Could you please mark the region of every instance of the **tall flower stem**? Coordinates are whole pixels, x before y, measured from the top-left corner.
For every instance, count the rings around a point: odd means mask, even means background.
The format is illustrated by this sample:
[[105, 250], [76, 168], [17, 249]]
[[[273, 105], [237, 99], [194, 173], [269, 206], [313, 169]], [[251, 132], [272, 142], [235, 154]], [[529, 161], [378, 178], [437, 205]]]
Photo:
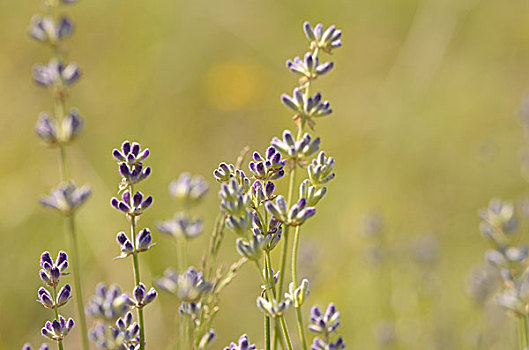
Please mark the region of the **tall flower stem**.
[[[139, 261], [136, 248], [136, 230], [137, 232], [136, 223], [136, 216], [130, 216], [131, 228], [131, 240], [133, 244], [134, 252], [132, 255], [133, 259], [134, 277], [135, 282], [135, 286], [137, 286], [141, 283], [140, 272]], [[140, 350], [145, 349], [145, 333], [143, 312], [143, 308], [137, 308], [138, 319], [140, 328]], [[130, 197], [132, 198], [134, 194], [134, 187], [131, 183], [129, 186]]]
[[[297, 272], [297, 257], [298, 255], [300, 226], [296, 226], [294, 237], [293, 245], [292, 260], [292, 280], [294, 287], [294, 291], [298, 287]], [[296, 309], [297, 315], [297, 319], [299, 335], [302, 343], [303, 349], [307, 349], [307, 345], [303, 323], [302, 311], [301, 310], [301, 305]]]
[[80, 272], [79, 251], [79, 246], [78, 237], [76, 231], [75, 218], [73, 214], [67, 217], [68, 228], [70, 235], [70, 249], [72, 253], [70, 257], [72, 263], [74, 282], [74, 286], [76, 298], [76, 305], [80, 323], [82, 343], [83, 349], [89, 350], [89, 345], [87, 327], [82, 292]]
[[[80, 266], [78, 237], [77, 236], [74, 213], [67, 216], [67, 228], [70, 238], [70, 244], [72, 267], [74, 271], [74, 287], [76, 298], [76, 304], [80, 326], [82, 349], [87, 350], [89, 349], [89, 344], [87, 326], [82, 293], [81, 272]], [[67, 158], [66, 146], [62, 143], [59, 146], [59, 162], [62, 182], [68, 182], [70, 181]], [[55, 108], [55, 115], [61, 123], [64, 114], [64, 101], [61, 95], [59, 94], [55, 98], [54, 104]]]

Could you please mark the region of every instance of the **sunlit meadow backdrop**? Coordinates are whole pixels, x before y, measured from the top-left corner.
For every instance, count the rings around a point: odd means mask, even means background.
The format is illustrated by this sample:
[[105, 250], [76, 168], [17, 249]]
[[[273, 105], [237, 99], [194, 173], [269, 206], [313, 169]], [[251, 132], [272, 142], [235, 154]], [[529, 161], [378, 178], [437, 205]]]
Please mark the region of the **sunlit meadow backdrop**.
[[[529, 4], [525, 1], [462, 0], [210, 1], [101, 1], [85, 0], [69, 10], [76, 23], [76, 37], [68, 42], [70, 60], [78, 62], [84, 73], [83, 82], [72, 90], [71, 101], [79, 107], [86, 123], [83, 134], [70, 150], [71, 171], [78, 184], [90, 183], [94, 193], [78, 216], [86, 301], [98, 280], [114, 281], [127, 286], [132, 283], [129, 262], [110, 260], [119, 254], [114, 234], [123, 228], [123, 218], [108, 206], [119, 180], [110, 151], [125, 139], [137, 140], [150, 147], [153, 173], [142, 189], [156, 198], [152, 208], [141, 219], [146, 227], [173, 214], [176, 205], [167, 192], [168, 183], [184, 170], [205, 175], [212, 186], [203, 209], [206, 233], [190, 244], [190, 261], [197, 266], [218, 209], [217, 187], [211, 174], [221, 160], [232, 161], [244, 146], [264, 150], [272, 137], [291, 125], [291, 114], [279, 102], [280, 93], [292, 91], [294, 83], [283, 62], [306, 48], [301, 28], [303, 21], [334, 23], [344, 31], [344, 46], [334, 58], [337, 69], [316, 84], [333, 103], [334, 114], [316, 127], [327, 151], [335, 157], [337, 176], [326, 199], [318, 206], [319, 218], [303, 226], [301, 276], [311, 276], [310, 304], [326, 305], [332, 299], [343, 313], [341, 330], [349, 349], [376, 349], [378, 343], [373, 330], [381, 320], [395, 318], [398, 349], [472, 349], [472, 336], [481, 325], [481, 310], [466, 295], [467, 276], [473, 265], [482, 261], [487, 244], [479, 235], [477, 211], [494, 196], [515, 201], [529, 193], [529, 186], [520, 173], [519, 156], [525, 142], [517, 113], [529, 89]], [[33, 131], [38, 113], [49, 106], [49, 96], [31, 82], [31, 66], [48, 61], [49, 51], [28, 38], [25, 31], [40, 1], [0, 0], [0, 213], [0, 264], [2, 271], [0, 294], [0, 349], [19, 349], [25, 341], [41, 342], [38, 331], [49, 315], [35, 302], [40, 252], [67, 249], [62, 219], [42, 209], [37, 202], [58, 180], [57, 152], [43, 149]], [[214, 325], [218, 335], [214, 348], [219, 348], [245, 332], [258, 341], [262, 335], [262, 315], [255, 306], [258, 281], [253, 267], [247, 265], [222, 296], [221, 311]], [[163, 305], [176, 305], [172, 297], [162, 294], [145, 315], [150, 349], [164, 349], [174, 318]], [[364, 234], [364, 217], [374, 211], [384, 216], [384, 245], [391, 250], [391, 263], [375, 267], [366, 258], [372, 240]], [[143, 276], [148, 282], [174, 260], [174, 245], [154, 231], [155, 253], [143, 255]], [[417, 236], [432, 235], [439, 245], [433, 260], [414, 261]], [[237, 258], [231, 231], [220, 255], [230, 262]], [[515, 338], [515, 327], [505, 329], [502, 350]], [[76, 349], [77, 334], [65, 340], [67, 349]], [[419, 250], [426, 250], [431, 240], [419, 240]], [[67, 314], [74, 315], [74, 305], [70, 302]]]

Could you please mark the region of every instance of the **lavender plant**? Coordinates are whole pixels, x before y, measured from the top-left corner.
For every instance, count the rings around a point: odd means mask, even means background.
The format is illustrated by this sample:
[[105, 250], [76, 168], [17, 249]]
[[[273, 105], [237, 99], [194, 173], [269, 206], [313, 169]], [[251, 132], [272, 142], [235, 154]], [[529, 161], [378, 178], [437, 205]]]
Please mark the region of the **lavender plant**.
[[[329, 102], [323, 100], [321, 93], [311, 94], [310, 89], [313, 82], [333, 69], [333, 62], [320, 62], [321, 54], [330, 54], [341, 45], [341, 32], [332, 25], [326, 29], [320, 24], [314, 27], [305, 22], [304, 30], [309, 42], [309, 50], [302, 59], [298, 57], [287, 62], [287, 68], [301, 76], [292, 96], [284, 95], [280, 98], [284, 105], [294, 112], [295, 132], [284, 130], [282, 139], [274, 138], [264, 153], [254, 152], [248, 166], [248, 177], [242, 169], [247, 149], [243, 151], [234, 164], [221, 163], [213, 175], [220, 184], [220, 212], [213, 228], [208, 249], [202, 259], [202, 272], [187, 264], [187, 242], [202, 233], [202, 221], [191, 213], [209, 190], [203, 178], [184, 173], [169, 185], [169, 191], [178, 202], [178, 211], [172, 219], [158, 223], [157, 230], [172, 237], [176, 244], [176, 270], [168, 269], [155, 282], [158, 288], [175, 295], [178, 300], [178, 336], [177, 349], [207, 349], [216, 337], [211, 323], [219, 310], [220, 293], [235, 277], [246, 261], [256, 265], [262, 284], [256, 303], [264, 315], [264, 348], [309, 349], [303, 319], [302, 306], [310, 295], [308, 279], [300, 279], [297, 267], [301, 226], [316, 214], [316, 206], [327, 193], [327, 185], [334, 177], [334, 159], [320, 149], [320, 138], [312, 136], [317, 120], [332, 113]], [[117, 162], [121, 180], [118, 189], [121, 198], [112, 197], [110, 205], [123, 214], [130, 223], [130, 234], [119, 232], [116, 237], [120, 251], [119, 259], [132, 258], [134, 285], [131, 293], [124, 293], [119, 286], [99, 284], [85, 311], [97, 321], [94, 327], [87, 333], [82, 302], [78, 260], [74, 259], [74, 273], [80, 317], [83, 349], [88, 349], [87, 334], [99, 348], [126, 350], [146, 349], [146, 341], [143, 308], [157, 298], [157, 290], [147, 287], [141, 279], [139, 255], [154, 246], [150, 228], [138, 229], [138, 219], [153, 204], [153, 198], [138, 192], [136, 186], [150, 176], [152, 169], [144, 164], [150, 153], [136, 142], [124, 141], [119, 149], [114, 149], [112, 155]], [[40, 115], [36, 132], [46, 144], [59, 149], [63, 182], [48, 196], [41, 200], [43, 205], [54, 209], [66, 217], [72, 238], [72, 250], [77, 259], [78, 253], [74, 214], [91, 194], [88, 186], [78, 188], [70, 181], [66, 157], [66, 147], [79, 133], [83, 124], [76, 109], [65, 114], [68, 87], [80, 77], [76, 64], [65, 65], [62, 61], [62, 41], [73, 32], [71, 19], [58, 14], [61, 5], [74, 1], [45, 0], [48, 15], [33, 18], [30, 35], [54, 48], [54, 57], [49, 64], [35, 66], [35, 82], [50, 89], [55, 104], [54, 116]], [[47, 308], [54, 310], [56, 320], [47, 323], [41, 333], [57, 342], [60, 350], [64, 338], [73, 326], [73, 319], [67, 320], [58, 314], [58, 309], [70, 299], [72, 288], [66, 284], [57, 292], [60, 277], [68, 265], [66, 253], [62, 252], [54, 263], [46, 252], [42, 257], [41, 279], [54, 290], [51, 294], [46, 288], [39, 289], [39, 301]], [[331, 303], [323, 316], [317, 307], [312, 309], [312, 324], [307, 328], [319, 335], [313, 339], [311, 349], [341, 349], [345, 347], [342, 338], [332, 339], [341, 317]], [[238, 236], [235, 243], [240, 259], [232, 263], [229, 268], [216, 262], [226, 226]], [[291, 309], [295, 309], [299, 340], [293, 342], [285, 316]], [[256, 349], [244, 334], [237, 343], [231, 343], [226, 349]], [[276, 184], [289, 175], [288, 189], [285, 194], [276, 193]], [[272, 252], [282, 243], [280, 263], [275, 270]], [[284, 292], [287, 259], [291, 264], [291, 280]], [[289, 238], [293, 234], [292, 249], [289, 253]], [[297, 177], [302, 169], [304, 174], [302, 180]]]
[[[40, 263], [41, 268], [39, 275], [45, 286], [38, 289], [38, 302], [47, 309], [53, 310], [54, 318], [52, 321], [47, 321], [41, 330], [41, 334], [51, 340], [56, 341], [59, 349], [64, 349], [63, 340], [69, 333], [74, 326], [74, 322], [72, 318], [67, 319], [59, 314], [59, 308], [63, 307], [70, 299], [72, 290], [69, 284], [65, 284], [59, 289], [62, 276], [69, 275], [66, 271], [68, 267], [68, 259], [67, 255], [64, 251], [60, 251], [55, 261], [53, 261], [48, 251], [42, 253]], [[30, 350], [31, 346], [27, 343], [22, 349]], [[40, 349], [43, 350], [48, 348], [47, 344], [43, 344]]]
[[140, 192], [135, 190], [135, 186], [149, 177], [152, 169], [148, 166], [144, 166], [143, 161], [148, 158], [150, 152], [148, 148], [142, 150], [140, 144], [135, 142], [124, 141], [119, 149], [114, 149], [112, 155], [118, 163], [119, 171], [122, 177], [118, 190], [123, 193], [121, 201], [114, 196], [111, 200], [111, 206], [123, 213], [130, 224], [130, 237], [124, 232], [118, 232], [117, 241], [120, 246], [121, 254], [118, 258], [132, 257], [135, 287], [132, 294], [131, 305], [137, 310], [139, 338], [139, 349], [142, 350], [146, 347], [143, 308], [157, 297], [157, 291], [153, 288], [147, 290], [141, 279], [138, 255], [149, 250], [153, 246], [150, 228], [144, 228], [138, 232], [137, 225], [139, 218], [151, 205], [153, 201], [152, 196], [145, 196]]
[[527, 260], [528, 256], [528, 247], [524, 245], [520, 246], [516, 243], [516, 238], [518, 222], [515, 216], [515, 209], [513, 204], [496, 199], [492, 199], [487, 208], [480, 211], [480, 216], [482, 220], [480, 224], [480, 231], [492, 247], [485, 254], [487, 262], [499, 272], [503, 281], [503, 287], [496, 298], [497, 304], [504, 308], [518, 319], [519, 327], [519, 341], [520, 349], [526, 349], [529, 345], [529, 276]]
[[53, 113], [44, 112], [39, 115], [35, 130], [38, 136], [45, 145], [59, 150], [59, 162], [61, 177], [61, 182], [49, 195], [40, 200], [44, 206], [54, 208], [65, 217], [70, 240], [70, 250], [74, 279], [74, 288], [76, 295], [76, 302], [83, 350], [88, 350], [88, 343], [86, 321], [83, 306], [78, 237], [75, 222], [75, 214], [78, 207], [84, 203], [90, 194], [90, 189], [87, 185], [77, 189], [70, 177], [67, 158], [67, 146], [73, 142], [81, 132], [83, 125], [79, 112], [76, 108], [67, 109], [67, 104], [70, 86], [79, 80], [81, 73], [76, 63], [64, 63], [65, 49], [65, 40], [73, 34], [74, 26], [72, 19], [64, 13], [64, 7], [76, 0], [42, 0], [45, 10], [45, 14], [38, 14], [32, 18], [30, 27], [28, 32], [31, 37], [49, 47], [52, 55], [48, 64], [36, 64], [33, 69], [33, 78], [36, 83], [49, 91], [53, 102]]
[[[226, 226], [237, 234], [236, 246], [239, 254], [255, 264], [264, 286], [263, 295], [257, 298], [257, 306], [265, 313], [265, 349], [276, 348], [279, 342], [293, 350], [293, 344], [284, 316], [291, 307], [296, 310], [300, 347], [308, 349], [303, 321], [302, 306], [309, 295], [309, 280], [303, 279], [300, 283], [297, 269], [298, 251], [301, 226], [316, 213], [315, 207], [327, 192], [325, 185], [334, 178], [334, 159], [322, 151], [314, 158], [320, 147], [320, 137], [314, 138], [307, 129], [313, 130], [317, 120], [331, 114], [330, 103], [323, 100], [320, 93], [311, 96], [310, 88], [313, 82], [333, 69], [333, 62], [320, 62], [320, 53], [332, 53], [334, 49], [341, 46], [341, 31], [332, 26], [325, 29], [320, 23], [313, 28], [307, 21], [303, 27], [309, 42], [309, 50], [302, 59], [298, 57], [287, 61], [287, 68], [301, 76], [292, 96], [284, 94], [281, 98], [283, 104], [294, 112], [294, 120], [297, 129], [295, 133], [285, 129], [282, 139], [273, 137], [270, 146], [263, 155], [255, 151], [249, 165], [249, 177], [237, 165], [221, 163], [213, 175], [221, 185], [219, 195]], [[283, 243], [277, 282], [274, 277], [273, 261], [271, 254], [282, 238]], [[276, 183], [288, 173], [290, 177], [286, 195], [275, 193]], [[287, 293], [283, 294], [286, 264], [290, 254], [292, 276]], [[294, 191], [298, 184], [297, 169], [306, 169], [306, 174], [299, 187], [299, 199], [294, 203]], [[292, 250], [289, 255], [289, 236], [294, 234]], [[274, 323], [274, 341], [271, 336], [272, 319]]]

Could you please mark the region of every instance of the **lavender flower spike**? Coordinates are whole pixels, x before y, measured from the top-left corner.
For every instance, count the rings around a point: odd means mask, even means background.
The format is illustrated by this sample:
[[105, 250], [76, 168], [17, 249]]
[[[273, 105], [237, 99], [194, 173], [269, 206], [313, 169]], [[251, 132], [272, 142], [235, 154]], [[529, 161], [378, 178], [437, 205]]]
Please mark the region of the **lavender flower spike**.
[[79, 69], [75, 63], [71, 63], [65, 66], [63, 62], [57, 59], [51, 59], [47, 65], [37, 64], [33, 69], [33, 74], [35, 82], [45, 87], [60, 86], [67, 86], [72, 84], [78, 80], [81, 74]]
[[74, 322], [72, 318], [70, 318], [67, 320], [62, 316], [59, 315], [59, 320], [47, 321], [44, 326], [41, 330], [41, 334], [46, 337], [52, 340], [59, 341], [63, 340], [65, 336], [67, 336], [73, 327], [74, 326]]
[[40, 277], [44, 283], [46, 283], [48, 286], [55, 287], [59, 284], [60, 277], [63, 275], [68, 275], [65, 271], [68, 267], [68, 257], [64, 251], [60, 251], [57, 257], [55, 262], [53, 262], [48, 251], [42, 253], [41, 258], [40, 265], [42, 268], [39, 273]]
[[42, 42], [48, 42], [54, 45], [59, 41], [64, 39], [72, 35], [74, 27], [71, 19], [65, 16], [61, 16], [56, 23], [52, 17], [35, 15], [31, 20], [31, 25], [28, 31], [28, 34], [35, 39]]
[[342, 46], [342, 43], [340, 39], [342, 34], [341, 30], [336, 29], [334, 25], [329, 26], [325, 31], [322, 24], [318, 24], [313, 28], [309, 22], [305, 22], [303, 26], [304, 31], [307, 37], [311, 42], [310, 46], [312, 50], [320, 49], [328, 53], [332, 53], [332, 50]]
[[322, 96], [319, 92], [312, 97], [306, 98], [300, 88], [295, 88], [292, 97], [283, 93], [281, 99], [283, 104], [295, 112], [294, 120], [299, 126], [307, 122], [311, 128], [314, 128], [315, 123], [314, 118], [319, 118], [324, 117], [332, 113], [332, 109], [330, 107], [330, 102], [322, 100]]
[[40, 202], [43, 206], [55, 209], [65, 216], [72, 215], [88, 198], [91, 194], [91, 190], [89, 186], [77, 187], [71, 182], [60, 184], [57, 188], [53, 189], [49, 195], [41, 198]]
[[164, 272], [164, 276], [155, 280], [155, 284], [161, 289], [176, 295], [181, 301], [191, 302], [199, 300], [204, 295], [213, 289], [213, 284], [203, 279], [203, 275], [191, 266], [187, 271], [179, 275], [174, 270], [168, 269]]
[[292, 60], [288, 60], [286, 64], [289, 69], [293, 72], [302, 76], [304, 80], [308, 81], [313, 80], [322, 75], [324, 75], [330, 71], [334, 66], [333, 62], [320, 63], [319, 58], [314, 56], [311, 52], [307, 52], [302, 60], [298, 57], [296, 57]]

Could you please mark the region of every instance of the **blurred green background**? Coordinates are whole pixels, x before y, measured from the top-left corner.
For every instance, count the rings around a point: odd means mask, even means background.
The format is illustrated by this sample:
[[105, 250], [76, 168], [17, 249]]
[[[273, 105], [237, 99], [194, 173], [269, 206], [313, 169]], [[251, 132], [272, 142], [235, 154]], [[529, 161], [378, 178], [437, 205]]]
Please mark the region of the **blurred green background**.
[[[72, 174], [78, 184], [91, 184], [94, 194], [78, 216], [82, 246], [84, 295], [87, 300], [98, 281], [117, 282], [129, 290], [132, 282], [131, 262], [111, 260], [119, 254], [114, 235], [128, 223], [108, 205], [110, 197], [116, 194], [119, 177], [110, 151], [125, 139], [137, 140], [151, 149], [153, 174], [140, 189], [155, 196], [155, 204], [142, 218], [141, 225], [153, 227], [155, 222], [169, 217], [176, 209], [166, 187], [182, 170], [204, 175], [212, 185], [206, 203], [196, 212], [205, 216], [206, 234], [191, 243], [192, 263], [198, 265], [218, 208], [217, 185], [210, 174], [220, 161], [233, 161], [243, 146], [263, 151], [272, 137], [293, 126], [290, 112], [279, 103], [280, 93], [291, 92], [298, 79], [285, 68], [285, 60], [304, 53], [308, 44], [301, 30], [303, 21], [334, 23], [344, 31], [343, 46], [333, 57], [336, 69], [313, 85], [333, 106], [334, 114], [317, 123], [316, 134], [322, 137], [322, 147], [336, 158], [336, 176], [316, 216], [302, 229], [303, 274], [312, 278], [310, 305], [334, 301], [342, 313], [341, 332], [349, 349], [375, 349], [383, 346], [374, 334], [383, 319], [396, 333], [395, 349], [476, 349], [474, 338], [485, 326], [483, 311], [466, 296], [466, 280], [471, 267], [482, 261], [486, 243], [479, 235], [477, 211], [495, 196], [517, 201], [527, 193], [528, 185], [520, 172], [519, 155], [525, 144], [517, 113], [529, 89], [529, 2], [522, 0], [427, 0], [241, 1], [228, 0], [82, 1], [67, 10], [75, 19], [76, 33], [68, 42], [68, 59], [79, 63], [84, 75], [71, 92], [70, 105], [79, 108], [86, 124], [81, 138], [69, 150]], [[0, 170], [0, 263], [3, 281], [0, 287], [0, 349], [19, 349], [25, 341], [40, 342], [39, 329], [50, 314], [36, 303], [39, 253], [68, 248], [61, 218], [38, 206], [38, 198], [59, 182], [56, 150], [43, 149], [33, 130], [39, 111], [51, 111], [50, 95], [31, 82], [31, 66], [49, 61], [49, 50], [25, 35], [32, 14], [40, 12], [39, 1], [0, 0], [0, 148], [2, 155]], [[222, 296], [221, 311], [214, 325], [219, 337], [212, 348], [218, 349], [245, 332], [262, 347], [262, 315], [254, 305], [259, 283], [253, 267], [248, 265]], [[149, 348], [164, 350], [173, 330], [170, 309], [176, 305], [170, 296], [166, 295], [146, 311]], [[374, 266], [365, 258], [371, 241], [363, 235], [364, 216], [377, 211], [385, 218], [385, 246], [392, 250], [384, 265]], [[175, 262], [173, 242], [155, 232], [156, 248], [142, 256], [142, 273], [148, 280]], [[411, 252], [417, 238], [427, 234], [438, 242], [438, 261], [416, 263]], [[510, 320], [499, 318], [499, 341], [482, 348], [506, 349], [516, 334]], [[228, 262], [235, 260], [234, 235], [228, 232], [221, 258]], [[77, 335], [68, 337], [65, 348], [76, 349]], [[74, 316], [73, 303], [66, 313]]]

